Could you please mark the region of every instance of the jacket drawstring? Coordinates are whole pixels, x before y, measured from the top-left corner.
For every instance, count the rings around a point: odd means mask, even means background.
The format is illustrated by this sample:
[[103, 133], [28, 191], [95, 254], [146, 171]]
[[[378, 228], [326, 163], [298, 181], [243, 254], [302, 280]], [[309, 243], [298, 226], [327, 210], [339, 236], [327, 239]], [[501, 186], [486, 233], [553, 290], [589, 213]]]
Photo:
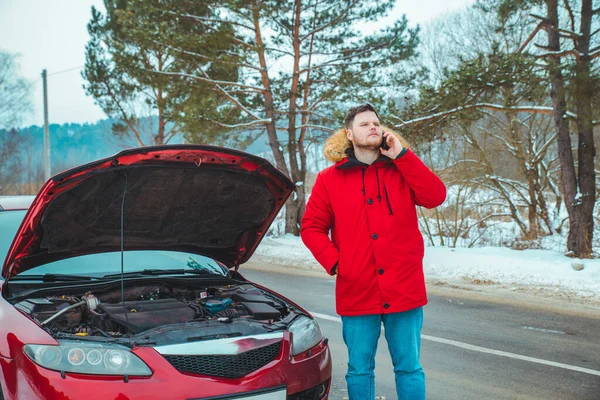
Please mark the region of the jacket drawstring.
[[361, 168], [362, 176], [362, 193], [364, 197], [366, 195], [365, 184], [365, 180], [364, 182], [365, 176], [365, 169], [363, 168]]
[[390, 215], [393, 215], [393, 213], [391, 205], [388, 194], [387, 189], [384, 182], [384, 189], [386, 200], [387, 205], [388, 209]]
[[375, 167], [376, 179], [377, 180], [378, 192], [377, 199], [378, 197], [378, 202], [381, 202], [381, 200], [380, 183], [378, 177], [377, 167]]
[[[389, 198], [388, 192], [384, 182], [383, 184], [384, 188], [384, 192], [386, 200], [388, 211], [390, 215], [393, 215], [393, 212]], [[378, 196], [377, 194], [378, 202], [381, 202], [381, 198], [382, 198], [381, 194], [380, 183], [378, 174], [377, 167], [375, 167], [375, 171], [378, 190]], [[362, 192], [363, 196], [366, 196], [365, 181], [365, 174], [366, 170], [363, 168], [361, 168], [362, 180]]]

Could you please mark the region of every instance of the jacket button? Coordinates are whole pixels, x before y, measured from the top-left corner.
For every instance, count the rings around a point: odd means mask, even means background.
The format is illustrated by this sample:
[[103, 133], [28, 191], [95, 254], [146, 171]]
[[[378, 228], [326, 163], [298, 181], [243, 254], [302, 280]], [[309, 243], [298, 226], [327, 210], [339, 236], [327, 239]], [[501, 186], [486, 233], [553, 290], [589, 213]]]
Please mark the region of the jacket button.
[[371, 205], [373, 204], [373, 200], [369, 198], [367, 201], [368, 204]]
[[391, 306], [387, 303], [386, 303], [383, 305], [384, 309], [387, 309]]
[[384, 273], [384, 269], [379, 269], [378, 272], [379, 275], [382, 275]]
[[376, 240], [377, 238], [378, 240], [378, 234], [374, 233], [372, 236], [372, 239]]

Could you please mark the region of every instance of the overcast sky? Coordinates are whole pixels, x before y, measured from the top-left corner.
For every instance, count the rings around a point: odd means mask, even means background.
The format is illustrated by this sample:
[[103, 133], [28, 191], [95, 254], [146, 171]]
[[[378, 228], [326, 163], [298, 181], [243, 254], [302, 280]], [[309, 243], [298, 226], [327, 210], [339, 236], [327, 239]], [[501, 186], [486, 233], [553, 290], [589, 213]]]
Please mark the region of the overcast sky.
[[[93, 122], [106, 117], [100, 108], [94, 104], [93, 99], [86, 96], [82, 86], [81, 69], [85, 61], [84, 49], [89, 37], [86, 27], [91, 15], [92, 5], [104, 11], [103, 0], [0, 0], [0, 50], [18, 54], [21, 73], [27, 79], [33, 82], [33, 97], [35, 112], [25, 121], [25, 125], [43, 125], [41, 72], [44, 68], [48, 70], [49, 112], [50, 123], [73, 123]], [[411, 25], [423, 24], [432, 19], [451, 11], [466, 7], [475, 0], [398, 0], [392, 15], [386, 20], [391, 21], [405, 13]]]

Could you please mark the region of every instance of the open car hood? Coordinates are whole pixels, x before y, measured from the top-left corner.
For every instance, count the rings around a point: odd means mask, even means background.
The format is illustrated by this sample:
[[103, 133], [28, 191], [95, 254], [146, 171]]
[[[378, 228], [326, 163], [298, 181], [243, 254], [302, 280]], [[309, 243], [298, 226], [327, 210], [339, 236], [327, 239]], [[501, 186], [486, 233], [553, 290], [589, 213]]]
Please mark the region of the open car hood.
[[169, 250], [201, 254], [219, 261], [230, 267], [236, 267], [249, 259], [294, 188], [293, 182], [264, 159], [240, 151], [204, 145], [170, 145], [126, 150], [112, 157], [81, 166], [51, 178], [36, 196], [15, 237], [2, 268], [2, 276], [7, 279], [24, 271], [49, 262], [86, 254], [121, 250], [121, 218], [123, 218], [123, 250]]

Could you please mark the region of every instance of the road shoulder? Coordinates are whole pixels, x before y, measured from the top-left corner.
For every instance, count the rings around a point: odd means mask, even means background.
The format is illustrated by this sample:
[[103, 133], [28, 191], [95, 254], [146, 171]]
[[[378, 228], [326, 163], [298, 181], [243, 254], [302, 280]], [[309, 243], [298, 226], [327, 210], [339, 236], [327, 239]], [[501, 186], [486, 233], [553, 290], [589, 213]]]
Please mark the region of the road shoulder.
[[[578, 296], [541, 288], [534, 288], [516, 285], [507, 286], [483, 282], [442, 280], [428, 277], [426, 281], [428, 294], [432, 295], [465, 299], [489, 301], [499, 304], [520, 306], [535, 310], [541, 310], [596, 319], [600, 319], [600, 302]], [[300, 268], [278, 262], [270, 258], [254, 255], [252, 259], [240, 267], [241, 274], [246, 269], [284, 274], [316, 277], [324, 279], [335, 280], [335, 278], [328, 275], [324, 270], [301, 267]]]

